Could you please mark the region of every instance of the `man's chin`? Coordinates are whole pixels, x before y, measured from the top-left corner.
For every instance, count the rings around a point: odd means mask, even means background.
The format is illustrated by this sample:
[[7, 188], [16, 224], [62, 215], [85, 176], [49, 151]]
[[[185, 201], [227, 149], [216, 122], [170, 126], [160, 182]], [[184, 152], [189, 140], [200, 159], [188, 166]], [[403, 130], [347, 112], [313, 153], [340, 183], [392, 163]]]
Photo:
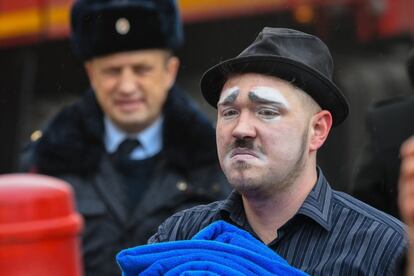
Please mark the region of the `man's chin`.
[[152, 122], [147, 119], [134, 117], [135, 118], [133, 118], [125, 116], [124, 117], [119, 119], [117, 125], [123, 130], [129, 132], [137, 132], [141, 131], [149, 126]]
[[234, 189], [238, 192], [243, 195], [250, 195], [260, 193], [261, 189], [261, 186], [254, 182], [244, 179], [230, 179], [229, 182]]

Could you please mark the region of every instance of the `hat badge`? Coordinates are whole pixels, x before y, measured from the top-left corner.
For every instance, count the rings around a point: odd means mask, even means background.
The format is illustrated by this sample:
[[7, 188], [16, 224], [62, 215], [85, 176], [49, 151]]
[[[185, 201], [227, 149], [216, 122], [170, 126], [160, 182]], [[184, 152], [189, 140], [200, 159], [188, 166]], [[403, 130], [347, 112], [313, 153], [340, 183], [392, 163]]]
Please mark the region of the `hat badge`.
[[129, 20], [123, 17], [117, 20], [115, 24], [115, 28], [118, 34], [122, 35], [126, 35], [130, 30], [130, 24]]

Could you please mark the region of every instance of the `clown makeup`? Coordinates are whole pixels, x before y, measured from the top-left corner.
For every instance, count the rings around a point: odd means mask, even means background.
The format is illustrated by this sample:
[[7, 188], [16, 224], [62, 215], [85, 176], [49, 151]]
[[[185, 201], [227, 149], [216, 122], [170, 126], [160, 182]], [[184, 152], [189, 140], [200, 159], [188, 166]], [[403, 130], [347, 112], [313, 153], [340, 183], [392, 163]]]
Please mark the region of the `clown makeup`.
[[253, 87], [251, 91], [249, 93], [249, 99], [253, 102], [267, 104], [273, 104], [289, 109], [289, 105], [287, 100], [279, 90], [271, 87], [261, 86], [256, 86], [258, 87]]
[[217, 102], [217, 106], [222, 105], [224, 105], [234, 103], [238, 96], [240, 91], [238, 86], [234, 87], [232, 87], [223, 91], [220, 98], [218, 104]]

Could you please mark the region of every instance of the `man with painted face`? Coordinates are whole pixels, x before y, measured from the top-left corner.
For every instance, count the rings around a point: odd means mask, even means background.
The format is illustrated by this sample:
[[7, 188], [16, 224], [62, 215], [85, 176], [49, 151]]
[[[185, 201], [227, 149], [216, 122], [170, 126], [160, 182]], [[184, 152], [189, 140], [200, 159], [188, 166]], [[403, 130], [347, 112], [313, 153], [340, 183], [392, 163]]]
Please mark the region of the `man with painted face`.
[[149, 241], [150, 243], [189, 239], [202, 228], [216, 220], [224, 220], [250, 232], [295, 267], [313, 275], [401, 275], [407, 244], [401, 222], [343, 193], [332, 190], [316, 161], [317, 151], [325, 142], [332, 126], [338, 126], [348, 115], [348, 105], [342, 94], [332, 81], [332, 58], [326, 45], [314, 36], [294, 30], [281, 28], [264, 28], [255, 41], [238, 56], [214, 66], [205, 73], [201, 81], [201, 89], [204, 97], [212, 106], [217, 107], [217, 122], [216, 135], [220, 165], [234, 190], [226, 200], [182, 211], [167, 219]]
[[145, 243], [161, 222], [174, 213], [191, 206], [224, 198], [229, 193], [229, 187], [218, 163], [214, 130], [210, 122], [174, 84], [180, 61], [173, 53], [183, 44], [182, 26], [175, 0], [77, 0], [71, 9], [72, 40], [75, 52], [83, 62], [92, 87], [80, 101], [62, 110], [50, 123], [39, 140], [30, 147], [28, 165], [31, 171], [59, 177], [70, 183], [75, 191], [77, 208], [85, 220], [85, 227], [82, 238], [84, 263], [86, 275], [115, 275], [120, 273], [114, 257], [121, 249]]

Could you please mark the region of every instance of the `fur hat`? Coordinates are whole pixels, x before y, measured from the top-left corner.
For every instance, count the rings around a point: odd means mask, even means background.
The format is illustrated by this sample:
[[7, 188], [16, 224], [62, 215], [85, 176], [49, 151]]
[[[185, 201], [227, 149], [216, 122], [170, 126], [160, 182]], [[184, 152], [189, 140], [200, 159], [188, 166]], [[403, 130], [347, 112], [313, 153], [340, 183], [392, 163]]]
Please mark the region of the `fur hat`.
[[118, 52], [145, 49], [158, 48], [162, 48], [174, 50], [178, 49], [183, 43], [183, 30], [178, 8], [175, 0], [76, 0], [71, 11], [71, 38], [74, 51], [82, 60], [87, 60], [93, 57], [105, 55]]

